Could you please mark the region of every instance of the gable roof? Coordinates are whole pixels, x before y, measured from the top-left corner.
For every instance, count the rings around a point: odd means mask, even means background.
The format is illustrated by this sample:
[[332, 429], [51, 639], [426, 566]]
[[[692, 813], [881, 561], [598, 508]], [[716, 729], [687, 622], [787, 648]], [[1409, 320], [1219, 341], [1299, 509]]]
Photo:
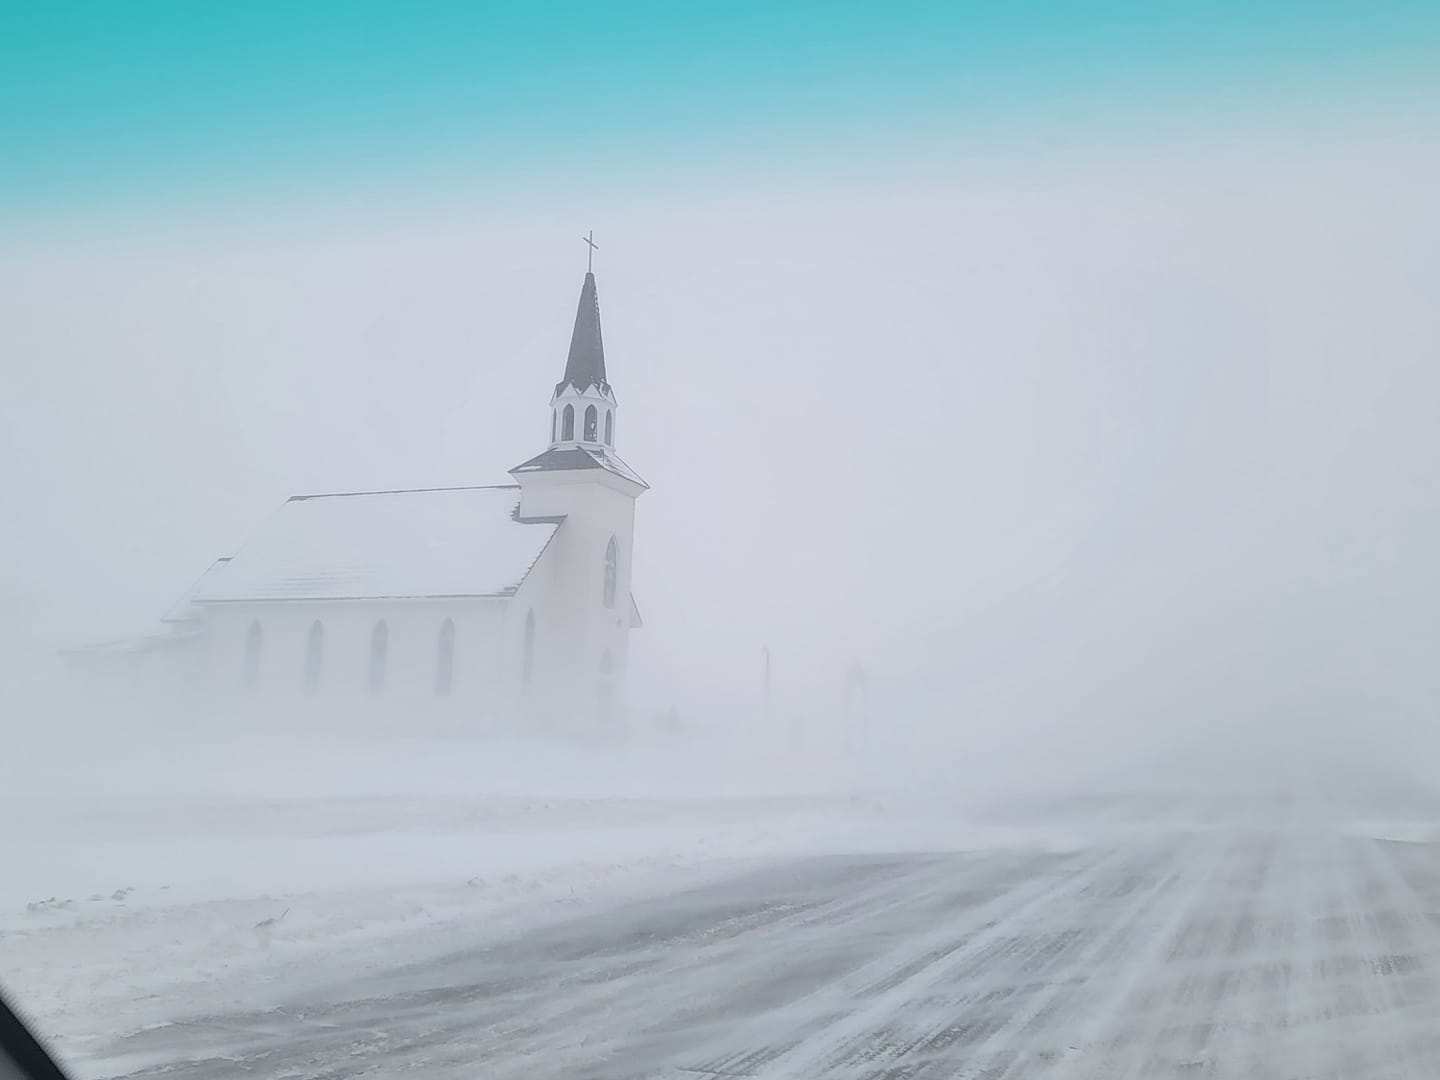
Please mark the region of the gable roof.
[[547, 471], [557, 471], [603, 469], [648, 489], [648, 484], [611, 450], [596, 446], [571, 446], [551, 448], [511, 469], [511, 474]]
[[293, 496], [236, 555], [201, 578], [191, 599], [197, 603], [258, 601], [510, 596], [518, 589], [564, 519], [522, 520], [519, 516], [520, 489], [514, 485], [484, 487], [440, 488]]

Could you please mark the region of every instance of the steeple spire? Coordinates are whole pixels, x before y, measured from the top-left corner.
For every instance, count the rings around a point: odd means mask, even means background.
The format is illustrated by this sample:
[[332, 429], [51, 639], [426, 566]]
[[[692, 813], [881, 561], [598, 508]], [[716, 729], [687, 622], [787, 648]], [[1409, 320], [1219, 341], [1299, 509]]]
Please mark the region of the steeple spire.
[[[550, 402], [549, 449], [512, 470], [517, 477], [540, 473], [577, 473], [598, 470], [644, 490], [645, 484], [615, 453], [619, 404], [607, 377], [594, 272], [587, 270], [581, 292], [563, 379], [556, 384]], [[584, 238], [594, 251], [593, 236]]]
[[584, 279], [563, 379], [556, 386], [557, 395], [567, 384], [582, 392], [591, 385], [598, 385], [604, 390], [608, 389], [595, 278], [592, 272], [587, 272]]

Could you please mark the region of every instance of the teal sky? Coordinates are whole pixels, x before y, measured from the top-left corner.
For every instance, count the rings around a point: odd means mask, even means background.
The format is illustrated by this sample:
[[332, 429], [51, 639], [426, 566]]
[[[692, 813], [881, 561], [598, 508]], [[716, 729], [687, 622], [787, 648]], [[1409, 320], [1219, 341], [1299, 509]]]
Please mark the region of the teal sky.
[[1440, 5], [1428, 0], [1207, 3], [749, 3], [302, 3], [15, 3], [0, 4], [0, 212], [216, 196], [350, 190], [436, 181], [522, 186], [584, 175], [654, 178], [675, 170], [730, 173], [835, 165], [1017, 130], [1163, 127], [1209, 116], [1227, 123], [1273, 107], [1352, 108], [1371, 94], [1388, 108], [1430, 108], [1440, 64]]

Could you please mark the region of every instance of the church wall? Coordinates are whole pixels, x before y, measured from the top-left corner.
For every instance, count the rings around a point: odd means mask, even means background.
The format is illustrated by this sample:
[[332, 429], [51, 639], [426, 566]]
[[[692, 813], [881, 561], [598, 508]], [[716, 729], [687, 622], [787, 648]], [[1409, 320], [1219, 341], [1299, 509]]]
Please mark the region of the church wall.
[[[522, 513], [527, 516], [566, 514], [566, 519], [516, 597], [513, 624], [507, 627], [507, 638], [519, 642], [515, 635], [523, 631], [523, 607], [534, 607], [537, 627], [537, 687], [531, 707], [545, 712], [552, 723], [584, 729], [617, 722], [623, 709], [623, 677], [627, 664], [635, 498], [602, 482], [569, 474], [525, 477]], [[615, 607], [604, 607], [605, 550], [612, 535], [617, 543]], [[608, 650], [613, 674], [606, 680], [601, 671], [602, 657]], [[609, 705], [605, 707], [603, 682], [608, 684]]]
[[[345, 601], [211, 606], [206, 615], [211, 683], [222, 695], [259, 704], [287, 703], [346, 704], [361, 713], [392, 714], [392, 706], [422, 707], [425, 712], [459, 713], [464, 724], [501, 725], [508, 723], [518, 674], [504, 650], [505, 600], [497, 599], [402, 601]], [[447, 618], [454, 623], [454, 648], [450, 695], [435, 692], [441, 628]], [[381, 618], [387, 625], [383, 688], [373, 694], [369, 682], [372, 633]], [[306, 659], [311, 624], [318, 619], [324, 626], [322, 660], [315, 691], [306, 690]], [[246, 646], [251, 625], [258, 621], [262, 632], [257, 686], [247, 690], [245, 679]]]

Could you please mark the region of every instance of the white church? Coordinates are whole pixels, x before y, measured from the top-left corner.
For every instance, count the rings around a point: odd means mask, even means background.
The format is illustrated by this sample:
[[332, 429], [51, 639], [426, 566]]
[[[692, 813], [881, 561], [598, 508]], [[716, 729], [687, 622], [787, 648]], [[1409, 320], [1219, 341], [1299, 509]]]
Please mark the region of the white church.
[[509, 470], [512, 484], [297, 495], [285, 502], [238, 551], [215, 562], [165, 616], [166, 633], [69, 652], [69, 670], [105, 693], [176, 686], [234, 692], [243, 700], [274, 706], [390, 704], [429, 705], [480, 726], [544, 723], [560, 729], [601, 730], [617, 722], [630, 632], [642, 623], [631, 591], [635, 501], [648, 486], [615, 452], [618, 404], [606, 370], [595, 277], [586, 271], [565, 369], [550, 399], [550, 440], [547, 449]]

